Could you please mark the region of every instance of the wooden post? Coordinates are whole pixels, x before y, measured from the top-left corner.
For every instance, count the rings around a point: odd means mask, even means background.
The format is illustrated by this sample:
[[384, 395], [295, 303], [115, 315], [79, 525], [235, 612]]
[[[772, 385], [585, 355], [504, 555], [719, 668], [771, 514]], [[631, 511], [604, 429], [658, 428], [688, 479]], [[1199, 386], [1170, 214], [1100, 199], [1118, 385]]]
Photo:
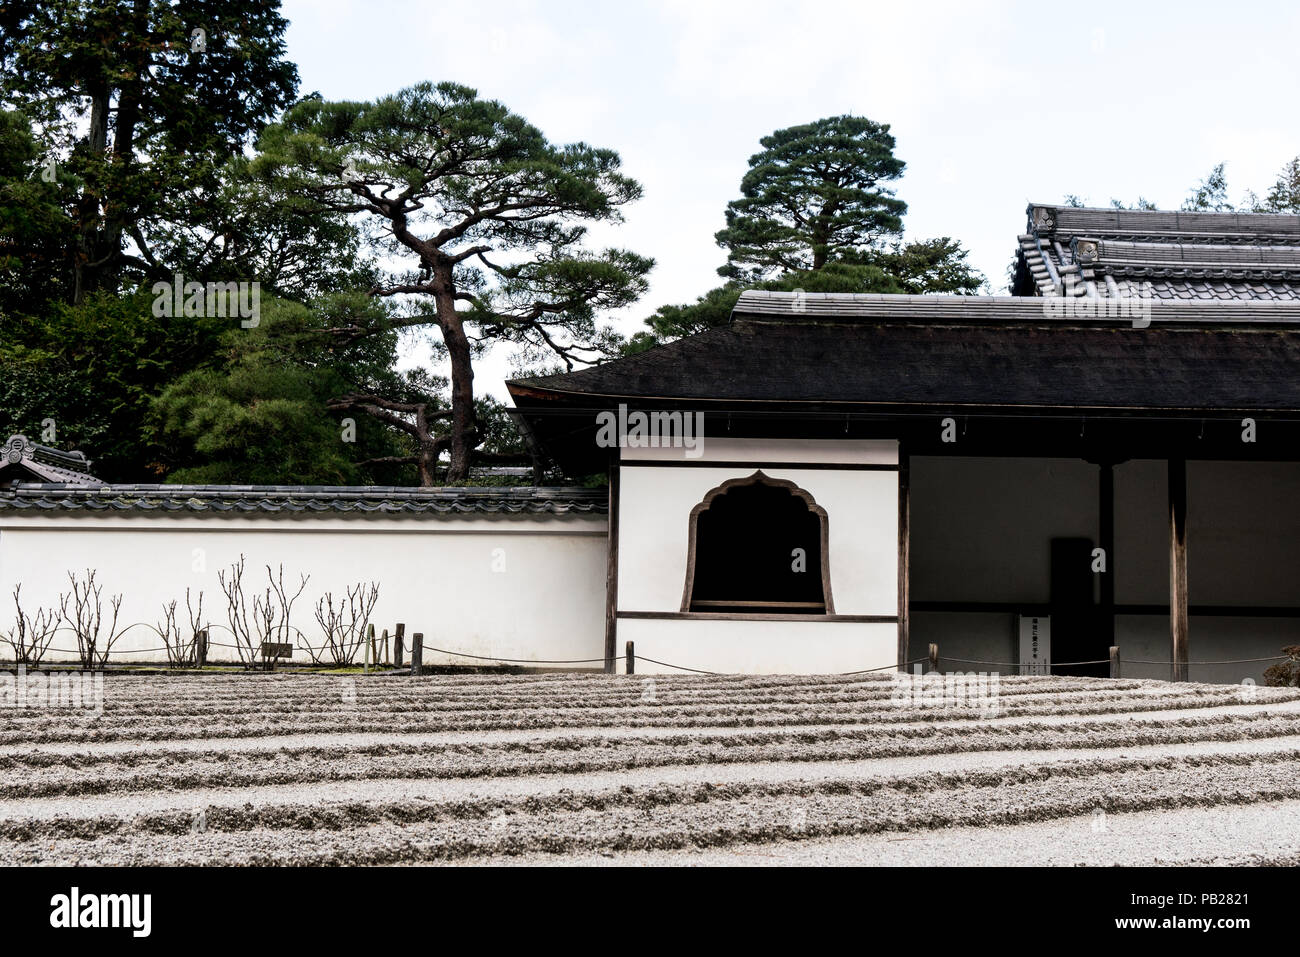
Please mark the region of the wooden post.
[[1115, 601], [1114, 508], [1114, 465], [1106, 461], [1099, 466], [1099, 543], [1105, 558], [1105, 571], [1101, 574], [1100, 587], [1099, 629], [1108, 646], [1114, 642], [1115, 630]]
[[197, 646], [196, 651], [196, 666], [200, 668], [205, 667], [208, 653], [208, 629], [202, 629], [197, 632], [196, 641]]
[[389, 636], [387, 628], [382, 630], [380, 642], [380, 651], [381, 661], [385, 662], [389, 661], [388, 655], [389, 647]]
[[1120, 650], [1118, 646], [1111, 645], [1109, 649], [1110, 667], [1110, 678], [1117, 679], [1121, 677], [1121, 669]]
[[404, 659], [404, 635], [405, 627], [404, 623], [398, 623], [396, 627], [394, 641], [394, 664], [397, 669], [403, 667]]
[[1168, 461], [1168, 493], [1170, 528], [1170, 624], [1172, 677], [1174, 681], [1186, 681], [1188, 677], [1188, 595], [1186, 517], [1187, 508], [1186, 459], [1179, 458]]
[[631, 675], [635, 674], [635, 666], [634, 641], [626, 641], [625, 649], [626, 674]]
[[939, 647], [937, 643], [930, 643], [928, 652], [929, 662], [931, 673], [939, 672]]
[[422, 663], [423, 637], [422, 633], [415, 633], [412, 635], [411, 658], [411, 674], [418, 677], [422, 675]]
[[898, 608], [897, 663], [899, 671], [905, 671], [909, 657], [910, 627], [910, 460], [900, 442], [898, 480]]
[[605, 640], [604, 650], [606, 675], [615, 673], [615, 658], [617, 622], [618, 545], [619, 465], [617, 459], [612, 459], [608, 473], [608, 541], [606, 599]]

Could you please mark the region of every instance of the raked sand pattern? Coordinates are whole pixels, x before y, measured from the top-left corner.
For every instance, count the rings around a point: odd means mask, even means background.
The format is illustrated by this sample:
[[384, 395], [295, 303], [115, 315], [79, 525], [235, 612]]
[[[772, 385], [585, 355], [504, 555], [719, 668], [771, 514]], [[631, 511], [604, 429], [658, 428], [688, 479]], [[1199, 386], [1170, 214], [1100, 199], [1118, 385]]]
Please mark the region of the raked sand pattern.
[[1300, 690], [1057, 677], [1002, 678], [995, 715], [970, 707], [914, 707], [901, 700], [894, 676], [783, 677], [546, 675], [542, 676], [335, 677], [315, 675], [109, 676], [102, 716], [50, 709], [0, 710], [0, 863], [11, 864], [931, 864], [1283, 864], [1300, 862]]

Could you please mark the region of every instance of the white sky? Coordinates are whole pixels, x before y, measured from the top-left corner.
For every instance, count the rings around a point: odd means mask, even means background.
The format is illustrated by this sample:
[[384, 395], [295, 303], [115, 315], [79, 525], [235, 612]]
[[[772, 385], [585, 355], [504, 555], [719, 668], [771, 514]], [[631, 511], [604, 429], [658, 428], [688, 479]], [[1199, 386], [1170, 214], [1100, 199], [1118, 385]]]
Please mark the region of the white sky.
[[[302, 92], [317, 90], [328, 99], [371, 99], [423, 80], [460, 82], [506, 104], [557, 142], [583, 141], [617, 150], [646, 193], [621, 226], [592, 231], [596, 244], [622, 246], [657, 259], [649, 295], [617, 320], [629, 334], [660, 304], [689, 301], [716, 285], [724, 255], [712, 240], [761, 137], [773, 130], [844, 112], [890, 124], [907, 171], [896, 189], [910, 207], [904, 222], [909, 239], [950, 234], [971, 250], [971, 259], [1000, 293], [1028, 202], [1058, 202], [1070, 192], [1095, 205], [1144, 197], [1174, 209], [1216, 162], [1225, 162], [1233, 200], [1250, 187], [1262, 194], [1285, 161], [1300, 153], [1300, 5], [1291, 3], [930, 3], [822, 2], [805, 4], [706, 0], [442, 3], [407, 0], [286, 0], [289, 57], [299, 65]], [[478, 365], [477, 390], [503, 395], [504, 355]]]

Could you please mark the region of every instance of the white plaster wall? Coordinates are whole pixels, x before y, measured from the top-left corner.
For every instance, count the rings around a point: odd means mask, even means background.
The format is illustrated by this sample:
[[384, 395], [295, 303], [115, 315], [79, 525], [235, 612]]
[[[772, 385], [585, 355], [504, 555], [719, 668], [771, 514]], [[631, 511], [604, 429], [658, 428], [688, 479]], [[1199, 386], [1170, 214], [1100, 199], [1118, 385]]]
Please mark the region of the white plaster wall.
[[784, 440], [703, 436], [695, 450], [688, 450], [683, 447], [641, 448], [622, 448], [620, 457], [625, 460], [664, 461], [781, 463], [794, 464], [855, 464], [896, 465], [898, 461], [898, 443], [892, 440], [858, 440], [818, 439]]
[[[897, 465], [897, 445], [893, 442], [705, 438], [704, 452], [691, 467], [666, 464], [684, 457], [681, 449], [625, 449], [620, 470], [618, 611], [673, 615], [680, 614], [688, 556], [690, 513], [708, 492], [728, 480], [747, 477], [760, 467], [767, 476], [792, 482], [809, 493], [827, 513], [830, 581], [836, 615], [895, 616], [897, 612], [898, 471], [833, 466]], [[627, 639], [636, 642], [636, 654], [699, 670], [747, 673], [835, 673], [895, 664], [897, 650], [897, 624], [823, 620], [791, 621], [619, 617], [617, 629], [620, 655]], [[663, 460], [665, 465], [629, 465], [626, 460]], [[675, 670], [645, 663], [637, 671]], [[820, 464], [821, 468], [792, 468], [789, 463]]]
[[[690, 512], [708, 492], [728, 480], [750, 476], [759, 466], [707, 467], [623, 465], [620, 470], [618, 607], [619, 611], [680, 612], [688, 555]], [[835, 614], [896, 615], [897, 607], [898, 474], [895, 470], [763, 468], [768, 477], [791, 481], [811, 495], [828, 514], [830, 578]], [[738, 449], [735, 440], [710, 440], [707, 454], [720, 460], [771, 462], [803, 455], [802, 442], [765, 442]], [[880, 448], [883, 443], [847, 442], [841, 458], [845, 463], [865, 454], [884, 459], [897, 454]], [[807, 454], [828, 455], [821, 443], [808, 443], [818, 446]]]
[[1192, 603], [1227, 604], [1300, 605], [1300, 463], [1205, 462], [1188, 463], [1188, 560], [1189, 592]]
[[[0, 630], [12, 624], [12, 591], [21, 581], [24, 606], [56, 604], [59, 592], [68, 590], [67, 570], [96, 569], [105, 594], [123, 593], [121, 621], [157, 623], [162, 603], [176, 599], [183, 620], [186, 588], [204, 593], [205, 616], [215, 625], [225, 625], [225, 600], [217, 583], [217, 571], [245, 555], [247, 596], [266, 584], [265, 565], [284, 565], [286, 582], [297, 583], [299, 572], [311, 575], [308, 585], [295, 607], [293, 623], [305, 633], [315, 635], [314, 605], [327, 589], [337, 596], [358, 580], [379, 582], [381, 594], [374, 613], [377, 631], [404, 621], [408, 635], [423, 631], [425, 644], [476, 655], [526, 659], [600, 659], [603, 651], [607, 527], [605, 516], [341, 517], [318, 515], [295, 517], [136, 516], [118, 515], [6, 515], [0, 518]], [[116, 646], [119, 651], [158, 646], [154, 632], [135, 628]], [[426, 653], [425, 662], [471, 664], [469, 660]], [[63, 632], [54, 644], [75, 649], [74, 637]], [[211, 659], [232, 657], [233, 649], [212, 648]], [[124, 655], [121, 660], [161, 660], [161, 655]], [[227, 632], [214, 627], [213, 641], [230, 641]]]
[[958, 601], [1047, 602], [1050, 597], [1050, 540], [1055, 537], [1097, 537], [1097, 467], [1079, 460], [914, 456], [910, 463], [911, 598], [915, 601]]
[[897, 624], [832, 621], [786, 621], [670, 619], [619, 619], [619, 642], [634, 641], [637, 674], [684, 673], [678, 670], [641, 660], [642, 656], [675, 665], [706, 671], [749, 674], [837, 674], [873, 668], [891, 668], [896, 664]]
[[1003, 664], [969, 664], [952, 660], [958, 658], [987, 662], [1007, 663], [1016, 662], [1018, 655], [1018, 637], [1015, 630], [1015, 615], [997, 612], [931, 612], [915, 611], [910, 614], [908, 662], [928, 659], [928, 645], [935, 642], [940, 648], [942, 671], [972, 671], [1010, 675], [1019, 673], [1017, 668]]
[[[911, 461], [911, 596], [918, 601], [1048, 602], [1050, 595], [1050, 538], [1060, 536], [1098, 537], [1097, 466], [1077, 460], [917, 457]], [[1300, 605], [1300, 463], [1189, 461], [1188, 466], [1188, 565], [1191, 605]], [[1133, 460], [1115, 468], [1115, 549], [1111, 558], [1117, 604], [1167, 604], [1169, 599], [1167, 474], [1164, 460]], [[1015, 660], [1013, 614], [914, 612], [911, 618], [909, 658], [925, 656], [928, 642], [940, 643], [941, 655], [1002, 661]], [[1300, 644], [1300, 618], [1192, 615], [1189, 621], [1189, 658], [1194, 662], [1271, 657], [1285, 645]], [[1124, 658], [1168, 662], [1171, 651], [1166, 614], [1117, 616], [1115, 637]], [[1267, 662], [1191, 665], [1191, 679], [1217, 682], [1260, 681]], [[1169, 665], [1132, 664], [1124, 672], [1135, 677], [1169, 678]]]

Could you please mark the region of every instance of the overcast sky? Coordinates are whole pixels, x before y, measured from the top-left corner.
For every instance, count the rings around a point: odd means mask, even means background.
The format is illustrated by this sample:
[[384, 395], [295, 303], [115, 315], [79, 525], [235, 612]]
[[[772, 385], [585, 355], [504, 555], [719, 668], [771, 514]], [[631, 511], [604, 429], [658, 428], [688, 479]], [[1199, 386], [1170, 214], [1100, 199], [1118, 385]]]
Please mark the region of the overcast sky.
[[[440, 3], [405, 0], [286, 0], [289, 57], [299, 65], [302, 92], [319, 91], [326, 99], [370, 99], [422, 80], [454, 80], [501, 101], [560, 143], [581, 140], [620, 152], [626, 172], [645, 185], [645, 198], [626, 211], [626, 224], [593, 234], [598, 243], [623, 246], [657, 259], [649, 295], [619, 321], [629, 333], [659, 304], [689, 301], [719, 283], [715, 271], [725, 258], [712, 239], [763, 134], [837, 113], [855, 113], [890, 125], [907, 169], [896, 190], [910, 207], [904, 223], [909, 239], [948, 235], [961, 240], [996, 292], [1005, 292], [1006, 271], [1028, 202], [1056, 202], [1073, 192], [1095, 206], [1142, 196], [1173, 209], [1216, 162], [1225, 162], [1232, 198], [1251, 187], [1262, 194], [1286, 160], [1300, 153], [1300, 5], [1291, 3], [918, 3], [826, 2], [807, 4], [702, 0]], [[479, 372], [479, 384], [500, 395], [496, 361]]]

